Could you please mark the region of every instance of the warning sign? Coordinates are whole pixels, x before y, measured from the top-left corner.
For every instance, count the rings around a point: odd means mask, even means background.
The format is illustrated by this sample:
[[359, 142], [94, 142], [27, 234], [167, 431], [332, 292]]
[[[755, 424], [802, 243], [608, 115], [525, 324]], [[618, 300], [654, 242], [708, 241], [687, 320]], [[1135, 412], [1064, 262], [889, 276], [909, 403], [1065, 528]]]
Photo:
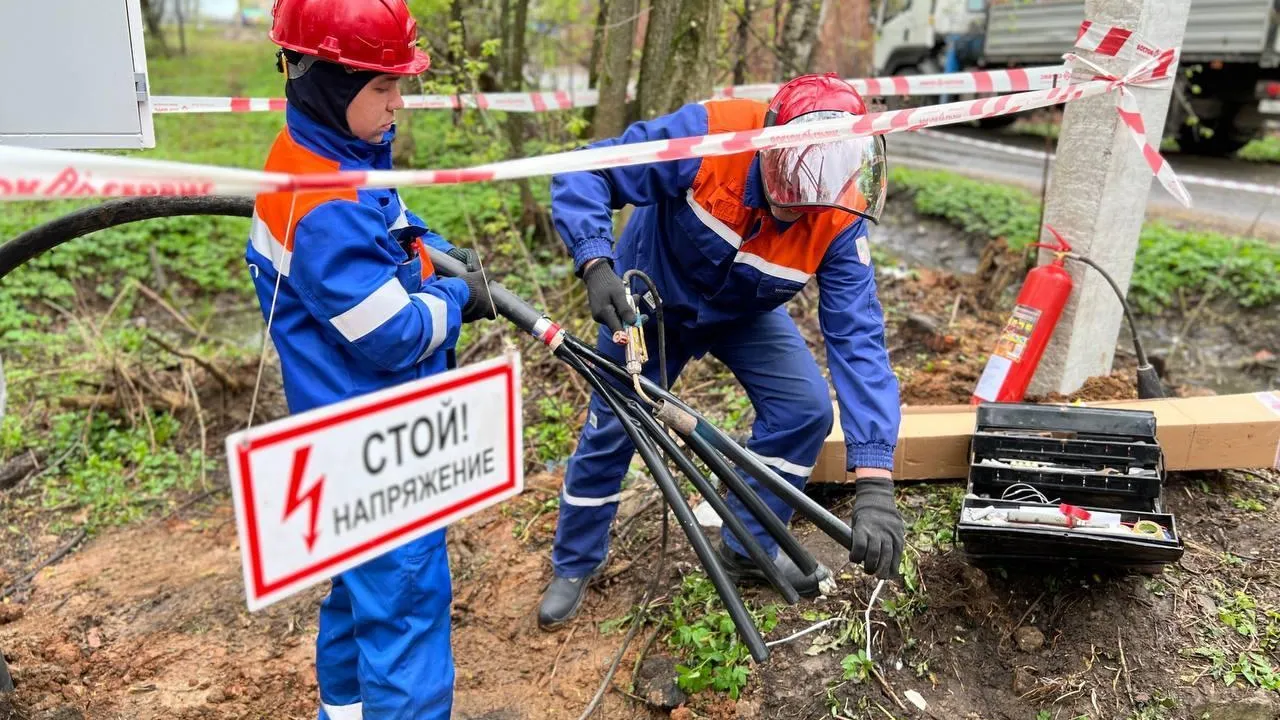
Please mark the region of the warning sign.
[[519, 355], [513, 354], [292, 416], [227, 438], [227, 447], [248, 606], [255, 611], [313, 584], [522, 492], [522, 435]]

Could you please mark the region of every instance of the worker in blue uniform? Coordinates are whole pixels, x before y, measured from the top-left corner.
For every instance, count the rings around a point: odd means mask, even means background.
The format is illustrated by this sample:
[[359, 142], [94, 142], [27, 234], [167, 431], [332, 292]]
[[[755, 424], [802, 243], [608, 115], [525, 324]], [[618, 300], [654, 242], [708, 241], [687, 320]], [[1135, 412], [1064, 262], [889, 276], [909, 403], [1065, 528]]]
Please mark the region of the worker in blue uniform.
[[[637, 320], [619, 275], [634, 267], [653, 277], [664, 306], [669, 377], [675, 379], [690, 360], [709, 353], [725, 364], [744, 387], [756, 413], [748, 448], [797, 488], [806, 483], [834, 420], [828, 384], [784, 305], [814, 278], [819, 289], [819, 317], [848, 453], [848, 469], [856, 473], [851, 559], [883, 578], [896, 575], [905, 531], [893, 497], [891, 474], [900, 418], [898, 386], [884, 344], [884, 322], [868, 248], [868, 221], [877, 219], [884, 200], [886, 173], [883, 137], [868, 137], [814, 145], [557, 175], [551, 185], [553, 220], [586, 286], [593, 317], [601, 323], [598, 350], [620, 361], [624, 349], [613, 341], [614, 333]], [[610, 529], [633, 448], [618, 420], [598, 396], [591, 399], [586, 423], [566, 472], [552, 557], [554, 574], [537, 611], [540, 626], [552, 629], [573, 617], [581, 605], [588, 582], [606, 563]], [[787, 82], [768, 105], [739, 98], [691, 104], [665, 116], [631, 125], [620, 137], [596, 143], [596, 147], [860, 117], [868, 111], [854, 87], [832, 75], [809, 75]], [[802, 597], [816, 595], [827, 568], [803, 575], [732, 493], [727, 502]], [[738, 538], [726, 529], [718, 555], [729, 574], [739, 581], [762, 582], [763, 574], [747, 556]], [[749, 476], [746, 480], [785, 523], [792, 509]], [[637, 208], [615, 246], [611, 214], [629, 203]], [[654, 323], [645, 324], [647, 346], [654, 349]], [[656, 360], [642, 370], [653, 381], [659, 376]]]
[[[388, 188], [263, 194], [256, 198], [246, 258], [280, 360], [288, 409], [295, 414], [447, 370], [462, 323], [496, 315], [472, 251], [454, 248], [405, 207], [397, 192]], [[286, 124], [270, 150], [266, 171], [304, 173], [390, 169], [394, 111], [404, 106], [398, 90], [399, 77], [424, 72], [430, 61], [417, 44], [416, 26], [403, 0], [276, 0], [270, 38], [281, 47], [278, 67], [286, 73]], [[321, 720], [445, 720], [451, 716], [454, 675], [450, 638], [451, 586], [444, 530], [436, 531], [335, 576], [320, 610], [316, 655]], [[460, 278], [438, 278], [427, 254], [427, 245], [450, 253], [473, 268]]]

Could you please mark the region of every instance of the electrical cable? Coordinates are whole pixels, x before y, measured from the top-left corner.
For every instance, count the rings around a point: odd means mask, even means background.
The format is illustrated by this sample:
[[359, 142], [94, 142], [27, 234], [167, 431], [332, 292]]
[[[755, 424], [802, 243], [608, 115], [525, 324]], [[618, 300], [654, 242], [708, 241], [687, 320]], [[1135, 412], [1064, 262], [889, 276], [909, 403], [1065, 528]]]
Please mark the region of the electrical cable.
[[[634, 381], [627, 370], [567, 332], [543, 313], [495, 282], [488, 283], [494, 309], [514, 325], [542, 341], [555, 357], [583, 376], [619, 416], [628, 435], [650, 469], [670, 510], [675, 511], [698, 557], [753, 658], [761, 663], [769, 653], [740, 597], [700, 529], [660, 453], [634, 415], [647, 413], [639, 406], [623, 408], [624, 392], [633, 392], [630, 386], [638, 384], [645, 394], [661, 399], [675, 413], [654, 413], [683, 439], [688, 449], [694, 450], [723, 482], [726, 475], [742, 480], [728, 465], [731, 461], [789, 504], [842, 545], [849, 546], [851, 534], [848, 526], [764, 465], [758, 458], [669, 391], [664, 331], [659, 333], [660, 386], [639, 374]], [[79, 210], [28, 230], [0, 246], [0, 278], [40, 254], [70, 240], [106, 228], [140, 220], [187, 215], [221, 215], [249, 218], [254, 210], [253, 197], [126, 198]], [[772, 534], [800, 567], [815, 563], [765, 505], [754, 489], [741, 481], [738, 486], [725, 482]], [[438, 273], [447, 277], [465, 273], [464, 265], [436, 248], [427, 249]], [[654, 291], [655, 317], [660, 299], [650, 279], [638, 274]], [[689, 424], [687, 428], [670, 424], [673, 418]], [[620, 387], [605, 382], [608, 377], [626, 384]]]
[[1137, 380], [1140, 398], [1165, 397], [1157, 372], [1150, 363], [1139, 336], [1135, 319], [1124, 293], [1111, 275], [1096, 262], [1091, 259], [1073, 252], [1064, 254], [1065, 258], [1086, 264], [1098, 272], [1111, 287], [1122, 306], [1130, 331], [1138, 363]]
[[[598, 708], [619, 666], [621, 659], [646, 619], [649, 603], [656, 588], [665, 578], [669, 538], [669, 521], [670, 507], [664, 502], [661, 524], [660, 550], [656, 571], [641, 600], [631, 626], [591, 701], [580, 716], [578, 720], [587, 720]], [[668, 373], [665, 337], [665, 324], [661, 296], [651, 278], [641, 271], [633, 269], [624, 272], [623, 283], [629, 290], [631, 277], [640, 277], [650, 288], [655, 319], [655, 331], [658, 337], [658, 356], [660, 385], [665, 391], [670, 389]], [[635, 386], [637, 393], [643, 396], [637, 379]]]

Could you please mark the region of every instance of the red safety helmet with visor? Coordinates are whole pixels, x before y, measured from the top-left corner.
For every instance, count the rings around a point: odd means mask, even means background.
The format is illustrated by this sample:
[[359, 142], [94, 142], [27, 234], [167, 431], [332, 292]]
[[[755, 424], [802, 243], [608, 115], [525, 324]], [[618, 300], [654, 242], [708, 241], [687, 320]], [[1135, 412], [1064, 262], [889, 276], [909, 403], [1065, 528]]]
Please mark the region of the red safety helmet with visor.
[[[856, 214], [877, 223], [883, 207], [887, 183], [886, 145], [883, 136], [871, 136], [796, 147], [776, 148], [760, 151], [760, 167], [766, 196], [774, 207], [806, 212], [819, 212], [833, 208]], [[800, 76], [783, 85], [771, 101], [765, 122], [766, 126], [794, 124], [856, 117], [867, 113], [865, 102], [851, 85], [833, 74]]]
[[416, 23], [404, 0], [275, 0], [272, 11], [273, 20], [269, 38], [279, 46], [351, 68], [400, 75], [415, 75], [426, 71], [430, 63], [429, 57], [418, 45]]

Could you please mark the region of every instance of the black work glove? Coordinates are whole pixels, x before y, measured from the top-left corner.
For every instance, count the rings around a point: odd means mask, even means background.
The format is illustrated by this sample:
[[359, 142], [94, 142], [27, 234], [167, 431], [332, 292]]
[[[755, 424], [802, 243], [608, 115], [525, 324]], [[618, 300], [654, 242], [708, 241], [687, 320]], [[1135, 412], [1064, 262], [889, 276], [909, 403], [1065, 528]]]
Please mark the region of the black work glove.
[[621, 331], [625, 325], [635, 324], [635, 314], [630, 305], [623, 282], [613, 268], [612, 261], [607, 259], [589, 261], [590, 265], [583, 273], [583, 279], [586, 284], [589, 304], [593, 318], [614, 333]]
[[467, 271], [475, 271], [480, 270], [478, 255], [474, 249], [453, 247], [447, 251], [447, 254], [462, 263], [466, 266]]
[[855, 501], [851, 519], [852, 543], [850, 550], [850, 560], [855, 563], [862, 563], [865, 571], [882, 579], [892, 579], [897, 577], [904, 544], [905, 527], [895, 503], [892, 478], [862, 477], [855, 481]]
[[478, 320], [496, 318], [496, 313], [479, 260], [478, 255], [473, 249], [454, 247], [447, 251], [447, 254], [463, 263], [467, 271], [458, 277], [466, 283], [470, 291], [470, 296], [462, 311], [462, 323], [469, 323]]

